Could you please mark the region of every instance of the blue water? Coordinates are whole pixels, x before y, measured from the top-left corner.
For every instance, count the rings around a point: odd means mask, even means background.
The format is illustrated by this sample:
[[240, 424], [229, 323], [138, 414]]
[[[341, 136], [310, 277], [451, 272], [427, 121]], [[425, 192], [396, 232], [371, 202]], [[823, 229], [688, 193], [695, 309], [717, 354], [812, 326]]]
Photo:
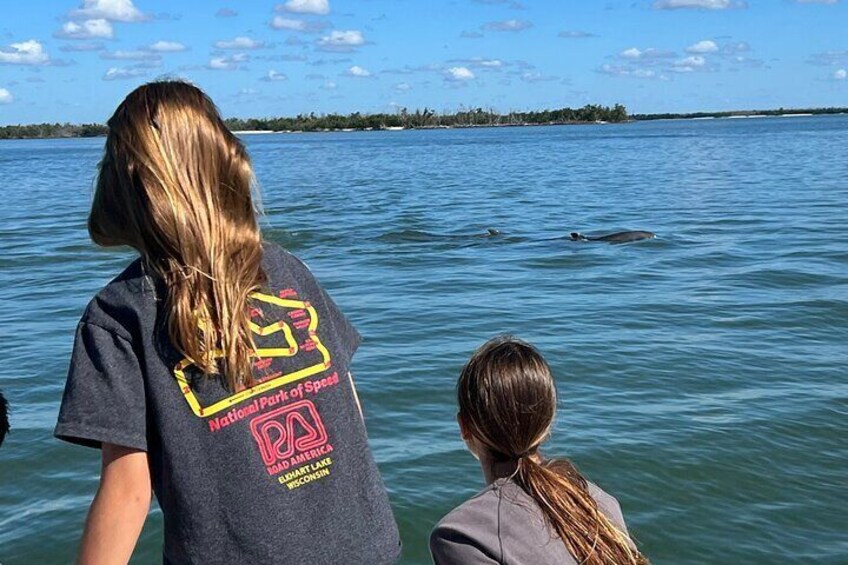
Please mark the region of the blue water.
[[[480, 471], [458, 437], [452, 389], [460, 367], [475, 346], [495, 333], [510, 332], [539, 345], [557, 375], [561, 407], [547, 453], [570, 457], [586, 475], [619, 498], [630, 528], [653, 563], [848, 563], [846, 472], [848, 457], [848, 116], [782, 119], [683, 121], [564, 127], [246, 136], [264, 197], [266, 237], [284, 244], [306, 261], [366, 337], [354, 363], [372, 445], [387, 484], [405, 544], [404, 563], [427, 563], [426, 538], [436, 520], [483, 485]], [[13, 405], [13, 431], [0, 451], [0, 560], [3, 564], [71, 562], [99, 471], [98, 453], [51, 439], [76, 321], [89, 298], [131, 259], [128, 253], [98, 250], [86, 239], [85, 220], [102, 140], [0, 141], [0, 385]], [[597, 232], [638, 228], [658, 233], [656, 240], [618, 246], [569, 242], [568, 231]], [[137, 550], [137, 563], [158, 559], [162, 516], [153, 510]], [[502, 231], [500, 238], [473, 237], [491, 227]]]

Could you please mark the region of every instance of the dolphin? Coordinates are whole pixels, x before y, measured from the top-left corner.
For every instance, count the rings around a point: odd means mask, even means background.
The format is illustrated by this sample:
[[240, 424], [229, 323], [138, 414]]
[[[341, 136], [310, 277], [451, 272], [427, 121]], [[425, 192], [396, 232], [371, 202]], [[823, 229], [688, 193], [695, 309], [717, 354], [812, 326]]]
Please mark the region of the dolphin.
[[600, 241], [612, 244], [625, 243], [654, 238], [656, 234], [646, 231], [623, 231], [601, 236], [586, 236], [578, 232], [572, 232], [570, 235], [572, 241]]

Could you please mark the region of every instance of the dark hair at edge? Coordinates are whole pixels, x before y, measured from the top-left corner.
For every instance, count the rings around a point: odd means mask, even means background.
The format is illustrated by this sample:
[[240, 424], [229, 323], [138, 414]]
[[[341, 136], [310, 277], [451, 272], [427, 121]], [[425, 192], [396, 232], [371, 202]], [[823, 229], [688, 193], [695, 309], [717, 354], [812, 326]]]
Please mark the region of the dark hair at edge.
[[5, 438], [10, 429], [10, 426], [8, 416], [8, 403], [1, 391], [0, 394], [0, 445], [1, 447]]
[[516, 462], [515, 481], [541, 508], [549, 524], [580, 564], [648, 564], [647, 560], [632, 546], [632, 542], [605, 517], [590, 494], [587, 482], [568, 460], [544, 460], [538, 452], [539, 445], [548, 437], [556, 411], [557, 399], [554, 379], [547, 363], [534, 346], [509, 336], [499, 336], [483, 344], [472, 356], [462, 370], [457, 386], [459, 416], [472, 435], [488, 447], [496, 462]]

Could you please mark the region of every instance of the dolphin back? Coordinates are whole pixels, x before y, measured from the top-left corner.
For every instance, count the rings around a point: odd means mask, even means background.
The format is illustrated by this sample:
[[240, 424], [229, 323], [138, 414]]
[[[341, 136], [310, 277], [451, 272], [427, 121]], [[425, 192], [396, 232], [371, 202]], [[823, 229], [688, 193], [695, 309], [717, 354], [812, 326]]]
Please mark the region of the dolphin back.
[[655, 234], [653, 232], [645, 231], [625, 231], [596, 237], [590, 237], [589, 240], [594, 241], [602, 241], [612, 243], [624, 243], [654, 238]]

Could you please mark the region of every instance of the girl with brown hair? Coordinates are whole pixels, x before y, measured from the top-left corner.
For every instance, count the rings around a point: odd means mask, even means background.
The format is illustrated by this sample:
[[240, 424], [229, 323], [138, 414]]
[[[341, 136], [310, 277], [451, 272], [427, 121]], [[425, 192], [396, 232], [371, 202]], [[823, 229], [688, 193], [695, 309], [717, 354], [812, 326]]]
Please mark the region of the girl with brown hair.
[[574, 563], [598, 565], [648, 563], [630, 539], [617, 501], [598, 487], [584, 479], [572, 464], [565, 460], [547, 460], [540, 455], [539, 446], [549, 437], [557, 404], [555, 383], [547, 363], [533, 346], [510, 337], [498, 337], [482, 345], [463, 368], [457, 386], [458, 418], [461, 434], [469, 449], [479, 460], [488, 486], [442, 519], [431, 534], [430, 547], [436, 565], [512, 564], [559, 565]]
[[211, 100], [195, 86], [174, 80], [145, 84], [128, 95], [111, 118], [88, 225], [91, 238], [100, 246], [132, 246], [140, 256], [91, 300], [78, 326], [66, 387], [55, 433], [60, 439], [102, 449], [100, 485], [89, 510], [79, 554], [80, 563], [127, 563], [133, 551], [155, 493], [164, 517], [164, 563], [339, 563], [379, 564], [396, 562], [400, 549], [398, 532], [379, 473], [370, 451], [349, 365], [361, 338], [302, 262], [284, 250], [262, 240], [256, 217], [252, 166], [242, 143], [226, 128]]

